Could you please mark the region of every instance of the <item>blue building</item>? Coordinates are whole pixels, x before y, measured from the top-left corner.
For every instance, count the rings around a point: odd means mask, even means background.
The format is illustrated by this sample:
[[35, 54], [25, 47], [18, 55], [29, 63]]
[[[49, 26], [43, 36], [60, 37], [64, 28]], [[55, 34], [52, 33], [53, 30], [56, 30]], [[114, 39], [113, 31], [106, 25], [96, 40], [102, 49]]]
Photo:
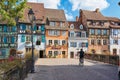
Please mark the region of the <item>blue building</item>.
[[[20, 20], [19, 22], [18, 33], [18, 45], [17, 49], [18, 51], [22, 51], [24, 55], [25, 54], [26, 54], [32, 51], [32, 44], [31, 39], [32, 41], [31, 36], [32, 32], [33, 30], [33, 38], [34, 49], [34, 53], [38, 55], [40, 57], [44, 57], [45, 55], [45, 23], [44, 19], [45, 21], [44, 16], [44, 5], [41, 3], [27, 3], [27, 5], [31, 7], [33, 11], [36, 18], [35, 23], [34, 21], [34, 26], [33, 27], [32, 25], [29, 20], [27, 16], [29, 15], [27, 14], [29, 10], [30, 9], [26, 9], [25, 12], [24, 16], [24, 20]], [[33, 29], [32, 31], [32, 26], [33, 28]]]
[[8, 26], [5, 24], [1, 24], [0, 27], [0, 59], [8, 58], [8, 57], [10, 54], [15, 55], [15, 53], [17, 46], [17, 27], [15, 26]]

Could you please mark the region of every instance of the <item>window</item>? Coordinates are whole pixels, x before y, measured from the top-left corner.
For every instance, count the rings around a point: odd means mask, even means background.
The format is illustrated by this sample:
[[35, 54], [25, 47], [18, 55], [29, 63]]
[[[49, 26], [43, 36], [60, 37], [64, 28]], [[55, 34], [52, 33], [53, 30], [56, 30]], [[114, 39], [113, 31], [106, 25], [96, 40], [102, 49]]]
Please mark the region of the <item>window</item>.
[[20, 27], [21, 30], [26, 30], [26, 25], [25, 24], [21, 24]]
[[97, 44], [100, 45], [101, 45], [101, 40], [97, 40]]
[[64, 40], [62, 40], [62, 45], [65, 45], [66, 43], [66, 41]]
[[21, 42], [25, 42], [25, 36], [23, 34], [21, 37]]
[[82, 29], [83, 29], [83, 25], [80, 25], [79, 28]]
[[62, 31], [62, 36], [66, 36], [66, 31]]
[[101, 35], [101, 30], [99, 28], [97, 31], [97, 35]]
[[118, 30], [117, 29], [113, 29], [113, 35], [117, 35], [118, 34]]
[[52, 56], [52, 51], [48, 51], [49, 58], [50, 57]]
[[52, 40], [49, 40], [48, 44], [49, 43], [50, 46], [52, 44]]
[[60, 35], [60, 31], [54, 30], [49, 30], [48, 33], [48, 35], [56, 36]]
[[26, 36], [26, 41], [31, 41], [31, 36]]
[[76, 35], [76, 37], [81, 37], [81, 32], [77, 32]]
[[86, 37], [86, 32], [81, 32], [81, 37]]
[[54, 51], [54, 56], [56, 57], [58, 55], [58, 51]]
[[58, 45], [58, 40], [54, 40], [54, 45]]
[[107, 45], [107, 40], [103, 40], [103, 45]]
[[77, 43], [75, 42], [70, 42], [70, 47], [77, 47]]
[[95, 40], [92, 39], [91, 41], [91, 45], [94, 45], [95, 44]]
[[91, 29], [91, 35], [94, 35], [95, 34], [95, 30], [93, 29]]
[[74, 24], [71, 24], [70, 27], [70, 29], [74, 29]]
[[118, 40], [113, 40], [113, 44], [118, 44]]
[[103, 35], [107, 35], [107, 30], [103, 30]]
[[55, 26], [55, 22], [50, 22], [50, 26]]
[[70, 32], [70, 37], [74, 37], [74, 32]]
[[64, 26], [63, 25], [63, 22], [60, 22], [60, 27]]
[[36, 45], [41, 45], [41, 41], [39, 40], [37, 40], [36, 43]]
[[86, 47], [86, 43], [82, 43], [82, 47]]

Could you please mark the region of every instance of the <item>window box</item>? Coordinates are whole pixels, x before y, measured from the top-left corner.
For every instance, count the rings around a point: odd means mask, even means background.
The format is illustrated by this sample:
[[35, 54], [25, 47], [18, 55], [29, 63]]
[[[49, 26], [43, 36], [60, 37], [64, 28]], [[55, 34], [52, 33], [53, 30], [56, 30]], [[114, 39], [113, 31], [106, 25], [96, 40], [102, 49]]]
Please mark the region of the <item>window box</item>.
[[41, 31], [40, 30], [36, 30], [36, 33], [40, 33]]
[[26, 30], [26, 33], [31, 33], [31, 30], [27, 29], [29, 30]]

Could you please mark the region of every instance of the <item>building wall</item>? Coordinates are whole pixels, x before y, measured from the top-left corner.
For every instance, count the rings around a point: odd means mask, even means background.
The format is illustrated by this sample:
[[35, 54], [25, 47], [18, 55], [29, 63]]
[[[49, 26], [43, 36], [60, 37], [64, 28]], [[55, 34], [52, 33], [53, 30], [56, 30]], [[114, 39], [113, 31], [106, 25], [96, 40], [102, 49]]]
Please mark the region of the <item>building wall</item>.
[[[119, 55], [120, 51], [120, 32], [119, 34], [120, 29], [111, 29], [110, 33], [111, 31], [110, 40], [110, 54], [112, 55]], [[117, 50], [115, 54], [114, 54], [113, 49], [116, 49]], [[113, 42], [115, 41], [113, 40], [117, 40], [118, 41], [117, 44]], [[118, 31], [116, 32], [112, 31], [114, 30]], [[114, 35], [115, 32], [116, 35]]]
[[[62, 51], [65, 51], [65, 57], [67, 57], [68, 45], [67, 47], [68, 39], [68, 31], [65, 30], [66, 34], [66, 35], [63, 36], [62, 33], [63, 30], [60, 30], [60, 35], [56, 36], [52, 36], [48, 35], [48, 30], [46, 30], [46, 54], [47, 58], [49, 54], [48, 55], [48, 51], [54, 51], [52, 52], [57, 51], [58, 51], [59, 55], [55, 57], [59, 57], [62, 58]], [[54, 41], [55, 40], [59, 40], [59, 45], [55, 46]], [[62, 40], [65, 40], [66, 42], [66, 44], [64, 45], [62, 45]], [[48, 42], [50, 40], [51, 40], [52, 40], [52, 44], [50, 46]], [[54, 56], [53, 54], [52, 56]]]
[[[88, 45], [86, 45], [83, 47], [82, 48], [82, 44], [81, 45], [80, 47], [79, 43], [83, 43], [88, 43], [88, 42], [87, 38], [80, 38], [77, 40], [74, 39], [72, 40], [69, 39], [68, 42], [69, 46], [68, 44], [68, 58], [72, 58], [77, 58], [77, 52], [81, 50], [79, 49], [83, 49], [84, 52], [87, 52]], [[70, 46], [70, 42], [76, 42], [77, 44], [77, 46], [76, 47], [72, 47]], [[73, 57], [71, 56], [71, 52], [75, 53], [73, 55]]]
[[[39, 51], [41, 50], [45, 51], [45, 28], [44, 27], [46, 26], [42, 25], [38, 25], [34, 27], [33, 36], [33, 44], [38, 55], [39, 55]], [[18, 46], [17, 50], [22, 51], [23, 51], [23, 54], [27, 53], [26, 48], [31, 48], [32, 46], [31, 37], [31, 33], [26, 33], [26, 30], [30, 30], [27, 28], [28, 26], [28, 24], [24, 24], [24, 27], [26, 27], [23, 31], [22, 29], [18, 30], [19, 33], [18, 34]], [[34, 28], [38, 26], [40, 26], [39, 30], [36, 28]], [[40, 41], [40, 43], [37, 43], [37, 41]]]

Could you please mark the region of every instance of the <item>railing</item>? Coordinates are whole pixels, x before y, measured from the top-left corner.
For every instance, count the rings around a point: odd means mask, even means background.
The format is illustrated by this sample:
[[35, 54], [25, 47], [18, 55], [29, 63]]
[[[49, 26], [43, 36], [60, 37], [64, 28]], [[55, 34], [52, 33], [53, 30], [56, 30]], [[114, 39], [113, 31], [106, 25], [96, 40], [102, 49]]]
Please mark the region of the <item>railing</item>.
[[25, 78], [26, 76], [27, 78], [27, 75], [30, 71], [31, 70], [32, 62], [31, 60], [27, 60], [21, 67], [16, 66], [16, 65], [12, 67], [12, 68], [7, 71], [2, 73], [1, 75], [0, 73], [0, 80], [24, 80]]
[[119, 63], [119, 56], [115, 55], [110, 55], [96, 54], [85, 54], [85, 58], [88, 59], [102, 62], [111, 64], [118, 65]]

